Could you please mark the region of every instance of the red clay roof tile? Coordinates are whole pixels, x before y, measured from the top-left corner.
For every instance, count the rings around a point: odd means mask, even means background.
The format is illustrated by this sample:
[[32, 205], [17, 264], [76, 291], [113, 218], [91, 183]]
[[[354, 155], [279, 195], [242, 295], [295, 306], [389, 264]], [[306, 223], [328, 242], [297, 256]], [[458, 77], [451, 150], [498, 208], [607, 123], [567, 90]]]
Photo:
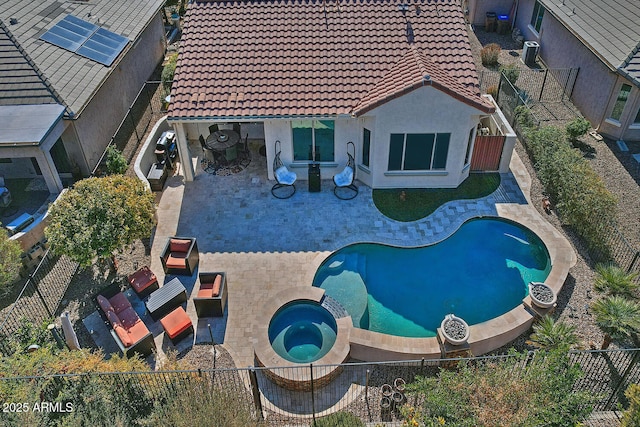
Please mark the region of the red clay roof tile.
[[189, 5], [172, 92], [172, 101], [169, 113], [171, 118], [244, 118], [289, 115], [296, 116], [362, 114], [376, 106], [422, 85], [424, 74], [430, 74], [432, 86], [486, 112], [493, 111], [479, 95], [477, 77], [459, 0], [419, 0], [419, 14], [414, 5], [404, 12], [399, 9], [399, 4], [390, 0], [343, 0], [338, 3], [308, 0], [196, 2]]

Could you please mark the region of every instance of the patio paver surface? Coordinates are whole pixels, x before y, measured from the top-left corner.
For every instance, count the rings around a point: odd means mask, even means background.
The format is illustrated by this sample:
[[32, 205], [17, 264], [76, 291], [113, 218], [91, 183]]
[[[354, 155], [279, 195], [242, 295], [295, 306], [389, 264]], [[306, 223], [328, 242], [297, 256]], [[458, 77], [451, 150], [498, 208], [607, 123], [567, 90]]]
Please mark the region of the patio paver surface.
[[[297, 181], [297, 193], [288, 200], [276, 200], [269, 192], [274, 182], [267, 179], [265, 158], [253, 151], [251, 164], [240, 173], [227, 176], [209, 175], [196, 165], [197, 176], [194, 181], [184, 185], [181, 175], [170, 177], [158, 204], [158, 225], [153, 236], [151, 269], [164, 281], [159, 255], [168, 237], [173, 235], [197, 237], [200, 254], [199, 271], [226, 271], [229, 293], [226, 317], [212, 319], [214, 329], [221, 322], [226, 321], [223, 345], [227, 348], [238, 367], [254, 366], [253, 331], [261, 303], [277, 292], [295, 286], [310, 286], [317, 267], [332, 252], [348, 244], [366, 241], [405, 246], [420, 246], [430, 244], [446, 238], [468, 219], [477, 216], [505, 216], [529, 217], [544, 230], [535, 232], [552, 235], [558, 233], [527, 203], [530, 178], [515, 152], [510, 173], [502, 174], [500, 187], [492, 194], [481, 199], [456, 201], [445, 204], [427, 218], [409, 223], [401, 223], [385, 217], [376, 209], [372, 199], [372, 190], [359, 183], [360, 193], [354, 200], [346, 201], [337, 199], [333, 193], [333, 182], [323, 179], [321, 193], [308, 193], [306, 181]], [[194, 304], [190, 299], [186, 310], [196, 322]]]

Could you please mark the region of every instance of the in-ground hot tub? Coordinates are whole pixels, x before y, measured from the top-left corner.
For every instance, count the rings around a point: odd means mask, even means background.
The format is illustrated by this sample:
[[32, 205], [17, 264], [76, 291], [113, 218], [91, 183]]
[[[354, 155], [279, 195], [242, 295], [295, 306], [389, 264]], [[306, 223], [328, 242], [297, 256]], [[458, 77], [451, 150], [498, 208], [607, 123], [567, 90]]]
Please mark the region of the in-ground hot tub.
[[[312, 378], [314, 388], [320, 388], [329, 383], [343, 371], [339, 365], [349, 358], [349, 335], [352, 328], [352, 321], [344, 309], [332, 299], [325, 296], [323, 289], [311, 287], [296, 287], [280, 292], [265, 302], [255, 327], [256, 342], [254, 348], [256, 365], [270, 367], [263, 371], [270, 380], [283, 387], [291, 390], [310, 391]], [[313, 375], [310, 364], [313, 364]]]

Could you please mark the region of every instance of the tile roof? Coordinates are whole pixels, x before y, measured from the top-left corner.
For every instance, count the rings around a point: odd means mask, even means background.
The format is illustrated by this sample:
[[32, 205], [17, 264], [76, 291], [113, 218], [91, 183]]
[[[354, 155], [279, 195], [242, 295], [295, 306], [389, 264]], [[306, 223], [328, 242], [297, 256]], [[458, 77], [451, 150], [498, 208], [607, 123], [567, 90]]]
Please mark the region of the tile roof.
[[[126, 37], [134, 42], [163, 6], [165, 0], [95, 0], [83, 1], [61, 0], [4, 0], [0, 11], [0, 19], [9, 30], [19, 45], [59, 96], [61, 102], [68, 106], [68, 111], [74, 115], [79, 115], [104, 81], [119, 64], [119, 58], [112, 66], [108, 67], [38, 39], [41, 35], [68, 14], [72, 14], [77, 17], [98, 24], [104, 28]], [[132, 43], [124, 49], [128, 51]]]
[[193, 119], [228, 118], [264, 118], [282, 116], [344, 115], [361, 113], [408, 90], [422, 80], [425, 71], [433, 77], [433, 85], [484, 111], [493, 111], [479, 95], [477, 76], [460, 4], [457, 0], [424, 0], [402, 10], [398, 2], [387, 0], [345, 0], [334, 2], [306, 0], [255, 1], [197, 2], [189, 5], [172, 92], [172, 101], [169, 113], [170, 118]]
[[640, 1], [636, 0], [540, 0], [544, 7], [578, 38], [606, 64], [613, 70], [617, 70], [634, 81], [636, 85], [640, 86]]
[[15, 105], [60, 103], [59, 98], [51, 86], [28, 55], [22, 49], [4, 23], [0, 20], [0, 106]]

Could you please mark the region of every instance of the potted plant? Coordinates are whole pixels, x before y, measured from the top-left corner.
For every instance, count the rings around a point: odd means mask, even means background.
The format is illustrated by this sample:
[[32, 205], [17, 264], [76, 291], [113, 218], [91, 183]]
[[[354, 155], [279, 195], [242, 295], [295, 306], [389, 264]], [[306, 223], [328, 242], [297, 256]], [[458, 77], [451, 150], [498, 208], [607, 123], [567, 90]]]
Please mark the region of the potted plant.
[[454, 345], [460, 345], [465, 343], [469, 338], [470, 333], [468, 324], [463, 319], [452, 314], [447, 314], [441, 323], [441, 329], [446, 341]]
[[556, 302], [557, 298], [555, 292], [548, 286], [544, 283], [540, 282], [530, 282], [529, 285], [529, 294], [533, 303], [537, 306], [541, 308], [546, 309], [552, 307]]

